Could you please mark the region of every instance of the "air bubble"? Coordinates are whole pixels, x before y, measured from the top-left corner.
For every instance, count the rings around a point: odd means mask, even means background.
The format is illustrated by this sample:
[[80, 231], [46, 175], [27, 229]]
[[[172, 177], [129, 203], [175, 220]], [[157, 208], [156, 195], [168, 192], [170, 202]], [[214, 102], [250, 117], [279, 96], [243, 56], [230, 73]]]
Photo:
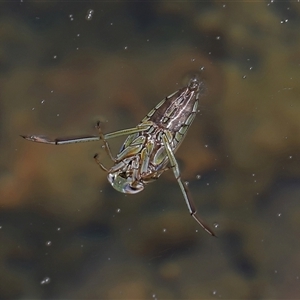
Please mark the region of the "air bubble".
[[49, 277], [45, 277], [40, 283], [42, 285], [49, 284], [51, 280]]
[[45, 244], [47, 245], [45, 246], [51, 246], [52, 244], [52, 242], [51, 241], [47, 241]]
[[215, 222], [213, 223], [213, 227], [217, 229], [217, 227], [218, 229], [220, 225], [218, 224], [220, 223]]
[[197, 174], [199, 175], [196, 175], [196, 179], [199, 179], [197, 180], [201, 179], [201, 175]]
[[94, 10], [93, 9], [89, 9], [87, 12], [85, 19], [88, 21], [92, 20], [93, 14], [94, 14]]
[[243, 78], [241, 79], [246, 79], [248, 77], [245, 75], [241, 77]]

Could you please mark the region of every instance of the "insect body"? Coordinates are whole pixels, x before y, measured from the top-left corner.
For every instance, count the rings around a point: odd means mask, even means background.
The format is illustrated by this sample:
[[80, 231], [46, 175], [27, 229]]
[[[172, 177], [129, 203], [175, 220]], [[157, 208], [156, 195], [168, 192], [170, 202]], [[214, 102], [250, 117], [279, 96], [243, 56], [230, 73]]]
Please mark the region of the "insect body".
[[[96, 127], [99, 132], [99, 136], [88, 136], [62, 139], [58, 138], [53, 140], [43, 136], [35, 135], [21, 137], [31, 141], [56, 145], [102, 140], [106, 151], [110, 157], [114, 164], [111, 168], [107, 168], [99, 161], [97, 153], [94, 157], [99, 166], [108, 174], [108, 181], [117, 191], [128, 194], [134, 194], [143, 190], [145, 185], [159, 178], [162, 173], [172, 168], [175, 177], [179, 185], [191, 215], [202, 227], [205, 231], [214, 236], [213, 231], [202, 221], [198, 215], [186, 184], [182, 181], [178, 164], [174, 154], [182, 142], [187, 133], [189, 127], [193, 121], [196, 115], [200, 95], [203, 90], [203, 84], [195, 77], [189, 81], [188, 86], [177, 91], [164, 99], [150, 111], [140, 124], [133, 128], [117, 131], [103, 135], [99, 121]], [[112, 154], [107, 140], [124, 135], [128, 135], [117, 156], [114, 158]]]

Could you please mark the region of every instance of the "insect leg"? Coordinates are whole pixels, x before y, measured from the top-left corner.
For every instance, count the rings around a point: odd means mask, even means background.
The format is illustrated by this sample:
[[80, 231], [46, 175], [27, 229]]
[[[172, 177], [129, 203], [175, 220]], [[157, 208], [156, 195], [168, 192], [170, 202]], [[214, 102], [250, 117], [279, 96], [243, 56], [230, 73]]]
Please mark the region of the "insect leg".
[[[137, 127], [126, 129], [121, 130], [105, 134], [104, 136], [103, 134], [104, 139], [106, 140], [114, 138], [125, 135], [128, 135], [136, 133], [147, 130], [149, 127], [149, 125], [147, 123], [146, 125], [142, 124], [140, 125], [137, 126]], [[98, 127], [98, 124], [97, 125]]]
[[70, 144], [74, 143], [85, 142], [99, 141], [101, 137], [97, 136], [85, 136], [73, 137], [61, 138], [51, 139], [45, 136], [41, 135], [21, 135], [23, 138], [30, 141], [42, 143], [56, 145]]
[[197, 215], [197, 211], [194, 203], [192, 199], [188, 188], [184, 182], [182, 181], [178, 164], [171, 147], [166, 136], [167, 135], [162, 135], [164, 145], [171, 165], [173, 169], [174, 175], [179, 185], [191, 215], [200, 225], [206, 232], [213, 236], [215, 236], [214, 232], [209, 228], [201, 218]]
[[96, 154], [95, 153], [94, 158], [96, 162], [99, 166], [100, 168], [106, 172], [110, 171], [100, 162], [100, 161], [98, 157], [98, 154]]
[[[107, 140], [110, 139], [125, 135], [129, 135], [135, 133], [148, 129], [149, 125], [140, 125], [136, 127], [127, 129], [121, 130], [106, 134], [103, 134], [100, 121], [98, 121], [96, 126], [95, 126], [99, 133], [99, 139], [103, 141], [105, 150], [108, 155], [113, 162], [116, 162], [115, 158], [114, 158], [110, 149], [109, 142], [108, 144]], [[94, 155], [97, 156], [97, 155], [98, 154]], [[98, 163], [99, 165], [99, 160]]]
[[[103, 142], [105, 150], [108, 155], [113, 162], [116, 162], [116, 159], [114, 158], [110, 149], [110, 147], [103, 133], [100, 125], [100, 121], [98, 121], [96, 126], [95, 126], [99, 133], [99, 136], [100, 138]], [[99, 166], [104, 170], [107, 171], [107, 170], [98, 159], [98, 155], [97, 153], [94, 157]]]

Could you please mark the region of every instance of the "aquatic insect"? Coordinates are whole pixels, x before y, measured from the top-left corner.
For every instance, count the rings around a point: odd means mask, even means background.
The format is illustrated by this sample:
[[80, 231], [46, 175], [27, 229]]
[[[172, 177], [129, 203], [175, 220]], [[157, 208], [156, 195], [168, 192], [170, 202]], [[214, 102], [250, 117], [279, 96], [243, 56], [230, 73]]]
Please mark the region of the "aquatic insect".
[[[62, 138], [50, 139], [44, 136], [38, 135], [21, 136], [30, 141], [55, 145], [72, 144], [70, 143], [97, 141], [102, 140], [104, 144], [104, 148], [114, 164], [111, 168], [106, 168], [99, 160], [97, 153], [94, 158], [101, 169], [108, 173], [107, 178], [113, 188], [120, 192], [127, 194], [134, 194], [143, 190], [146, 184], [154, 181], [159, 178], [161, 174], [170, 169], [172, 169], [181, 190], [191, 216], [201, 225], [204, 230], [213, 236], [215, 236], [214, 232], [207, 226], [197, 214], [197, 211], [187, 186], [182, 180], [178, 164], [174, 154], [179, 147], [187, 133], [187, 132], [197, 113], [199, 99], [204, 90], [204, 83], [199, 81], [197, 77], [193, 77], [189, 82], [187, 86], [180, 89], [164, 99], [149, 112], [139, 125], [133, 128], [125, 129], [103, 135], [100, 122], [98, 122], [96, 127], [99, 133], [97, 136], [87, 136], [68, 138]], [[115, 159], [112, 154], [107, 140], [125, 135], [128, 135]]]

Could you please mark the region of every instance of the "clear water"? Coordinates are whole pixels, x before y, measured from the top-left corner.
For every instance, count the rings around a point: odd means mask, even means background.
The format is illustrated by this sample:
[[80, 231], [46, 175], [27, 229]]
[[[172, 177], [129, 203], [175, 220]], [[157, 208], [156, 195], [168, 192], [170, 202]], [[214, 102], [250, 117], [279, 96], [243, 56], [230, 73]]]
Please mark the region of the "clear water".
[[[5, 299], [235, 299], [299, 298], [300, 293], [299, 283], [300, 173], [299, 155], [300, 141], [300, 65], [299, 2], [168, 2], [21, 2], [1, 2], [0, 101], [0, 241], [1, 279], [0, 298]], [[102, 120], [105, 132], [134, 127], [154, 105], [183, 85], [192, 73], [200, 72], [207, 85], [207, 96], [201, 100], [200, 111], [177, 155], [183, 177], [188, 183], [200, 215], [216, 231], [217, 239], [205, 233], [189, 215], [183, 197], [170, 170], [138, 195], [124, 195], [110, 188], [104, 172], [94, 163], [93, 156], [97, 151], [106, 166], [111, 164], [100, 143], [55, 146], [30, 143], [20, 138], [18, 134], [43, 134], [56, 137], [98, 133], [93, 127], [97, 120]], [[113, 152], [117, 153], [124, 139], [111, 141]]]

